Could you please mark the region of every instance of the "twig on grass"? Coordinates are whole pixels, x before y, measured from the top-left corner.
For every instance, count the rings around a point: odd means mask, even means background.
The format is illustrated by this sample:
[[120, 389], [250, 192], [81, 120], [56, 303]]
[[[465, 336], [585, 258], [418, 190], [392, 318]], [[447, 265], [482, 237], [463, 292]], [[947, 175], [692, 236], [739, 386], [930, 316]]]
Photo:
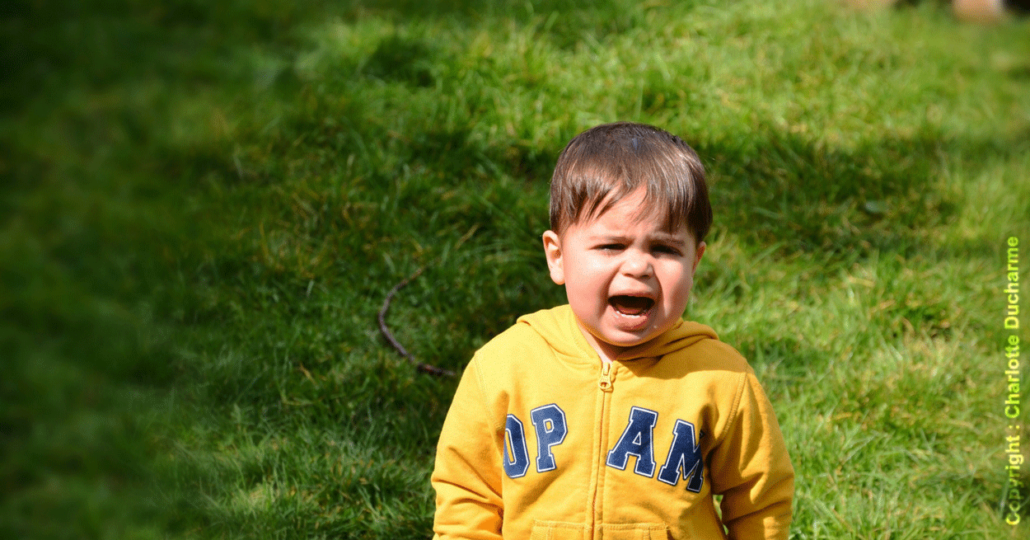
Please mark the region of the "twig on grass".
[[387, 327], [385, 319], [386, 313], [395, 294], [423, 272], [423, 268], [420, 268], [410, 276], [397, 284], [390, 290], [386, 296], [382, 307], [378, 313], [378, 322], [380, 331], [393, 347], [405, 358], [415, 366], [418, 371], [438, 376], [455, 376], [454, 372], [429, 364], [418, 361], [399, 343]]

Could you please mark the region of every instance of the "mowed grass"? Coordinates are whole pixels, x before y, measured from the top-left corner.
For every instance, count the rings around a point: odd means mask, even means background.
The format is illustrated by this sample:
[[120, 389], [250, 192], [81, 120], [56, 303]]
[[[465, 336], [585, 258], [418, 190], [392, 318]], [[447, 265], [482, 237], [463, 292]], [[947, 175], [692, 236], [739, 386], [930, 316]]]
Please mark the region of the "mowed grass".
[[457, 381], [418, 373], [380, 336], [375, 317], [389, 289], [421, 267], [425, 272], [397, 295], [387, 318], [397, 338], [420, 360], [460, 372], [475, 349], [525, 313], [563, 302], [563, 292], [548, 281], [538, 239], [547, 226], [547, 184], [554, 161], [569, 138], [598, 123], [624, 119], [653, 123], [680, 135], [698, 150], [709, 171], [716, 220], [687, 316], [712, 326], [751, 360], [776, 408], [798, 475], [793, 538], [1020, 538], [1028, 529], [1003, 523], [1006, 434], [1003, 339], [1005, 240], [1017, 235], [1023, 262], [1030, 250], [1030, 24], [1025, 18], [987, 29], [959, 24], [936, 2], [875, 13], [852, 12], [833, 2], [588, 2], [465, 3], [441, 0], [366, 2], [176, 2], [161, 7], [128, 0], [78, 3], [55, 14], [30, 2], [13, 3], [3, 18], [5, 81], [0, 90], [0, 359], [0, 536], [24, 538], [427, 538], [432, 524], [434, 445]]

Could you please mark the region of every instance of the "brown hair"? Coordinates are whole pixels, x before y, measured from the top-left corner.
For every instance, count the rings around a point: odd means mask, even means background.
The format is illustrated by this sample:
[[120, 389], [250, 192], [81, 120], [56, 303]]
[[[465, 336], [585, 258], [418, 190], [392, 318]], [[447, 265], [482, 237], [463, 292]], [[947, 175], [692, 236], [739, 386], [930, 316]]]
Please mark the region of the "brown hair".
[[650, 125], [623, 122], [596, 126], [574, 137], [559, 156], [551, 181], [550, 192], [550, 228], [559, 234], [577, 221], [601, 215], [624, 197], [644, 186], [646, 190], [643, 205], [664, 220], [666, 230], [674, 231], [684, 222], [699, 244], [708, 233], [713, 219], [703, 167], [695, 151], [678, 137]]

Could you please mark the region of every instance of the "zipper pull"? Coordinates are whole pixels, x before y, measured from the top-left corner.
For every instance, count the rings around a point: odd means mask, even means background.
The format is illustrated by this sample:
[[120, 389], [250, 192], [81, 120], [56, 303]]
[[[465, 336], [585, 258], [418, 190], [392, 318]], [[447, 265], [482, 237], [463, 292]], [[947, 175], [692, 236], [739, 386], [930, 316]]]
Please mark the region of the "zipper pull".
[[599, 384], [600, 389], [605, 392], [610, 392], [613, 390], [611, 376], [612, 362], [603, 362]]

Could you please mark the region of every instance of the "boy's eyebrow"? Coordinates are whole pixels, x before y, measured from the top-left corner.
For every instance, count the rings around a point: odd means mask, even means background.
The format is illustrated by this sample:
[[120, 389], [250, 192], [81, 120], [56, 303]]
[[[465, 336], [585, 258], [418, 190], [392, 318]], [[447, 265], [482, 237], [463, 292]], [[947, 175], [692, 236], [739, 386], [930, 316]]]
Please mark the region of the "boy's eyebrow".
[[679, 235], [671, 233], [664, 232], [660, 232], [653, 235], [653, 240], [655, 240], [666, 243], [681, 247], [687, 244], [686, 240]]
[[[656, 232], [648, 240], [670, 244], [679, 247], [685, 247], [687, 243], [686, 240], [677, 234], [665, 232]], [[604, 233], [596, 235], [596, 239], [608, 242], [613, 241], [618, 241], [623, 242], [630, 239], [627, 235], [616, 233]]]

